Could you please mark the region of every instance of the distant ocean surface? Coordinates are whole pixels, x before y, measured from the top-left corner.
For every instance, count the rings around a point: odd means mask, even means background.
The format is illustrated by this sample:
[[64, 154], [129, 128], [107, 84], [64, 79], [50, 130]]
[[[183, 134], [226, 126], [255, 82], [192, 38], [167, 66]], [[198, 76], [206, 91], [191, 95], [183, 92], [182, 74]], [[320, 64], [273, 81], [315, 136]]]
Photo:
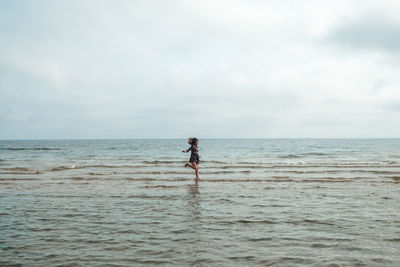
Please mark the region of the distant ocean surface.
[[143, 265], [248, 266], [400, 266], [400, 139], [200, 139], [200, 181], [196, 187], [194, 171], [183, 167], [190, 155], [180, 152], [190, 146], [183, 140], [72, 140], [0, 141], [0, 266], [139, 266]]

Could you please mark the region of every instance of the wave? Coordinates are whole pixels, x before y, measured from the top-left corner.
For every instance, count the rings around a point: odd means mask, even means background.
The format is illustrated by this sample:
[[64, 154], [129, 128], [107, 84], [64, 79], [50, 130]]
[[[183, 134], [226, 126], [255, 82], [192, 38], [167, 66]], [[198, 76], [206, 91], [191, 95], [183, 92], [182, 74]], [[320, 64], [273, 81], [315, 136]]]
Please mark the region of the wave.
[[41, 174], [41, 172], [39, 171], [26, 168], [22, 167], [13, 167], [9, 168], [0, 168], [0, 174], [18, 175], [36, 174]]
[[[234, 224], [232, 225], [241, 224], [277, 224], [277, 222], [272, 220], [255, 220], [245, 219], [241, 219], [239, 220], [227, 221], [223, 221], [216, 223], [219, 224]], [[249, 241], [260, 241], [265, 240], [263, 241], [270, 240], [270, 238], [250, 238]]]
[[297, 179], [282, 177], [275, 177], [275, 179], [200, 179], [200, 181], [211, 182], [223, 182], [240, 183], [255, 182], [259, 183], [272, 182], [285, 182], [304, 183], [331, 183], [346, 182], [350, 182], [356, 180], [358, 180], [358, 178], [337, 178], [329, 177], [313, 179]]
[[61, 166], [55, 167], [50, 169], [49, 171], [53, 172], [67, 170], [76, 169], [95, 168], [104, 168], [108, 169], [109, 168], [113, 169], [118, 168], [139, 168], [143, 166], [122, 165], [118, 165], [120, 166], [114, 165], [103, 165], [99, 164], [101, 165], [86, 165], [76, 166], [78, 165]]
[[155, 185], [153, 186], [142, 186], [138, 188], [178, 188], [178, 186], [174, 185]]
[[276, 168], [273, 166], [261, 166], [243, 165], [230, 165], [228, 166], [218, 166], [216, 167], [212, 166], [212, 168], [221, 169], [265, 169]]
[[400, 176], [384, 176], [384, 178], [389, 178], [394, 180], [395, 181], [399, 182], [400, 180]]
[[277, 157], [279, 158], [301, 158], [311, 156], [329, 156], [330, 154], [318, 152], [308, 152], [310, 153], [293, 154], [283, 155]]
[[143, 161], [143, 163], [148, 164], [165, 164], [178, 163], [182, 163], [186, 161], [179, 161], [163, 160], [156, 160], [154, 161]]
[[[88, 175], [99, 176], [118, 175], [129, 175], [156, 174], [160, 175], [169, 174], [177, 174], [181, 175], [182, 174], [186, 175], [190, 173], [186, 171], [139, 171], [137, 172], [113, 172], [103, 173], [89, 172]], [[205, 174], [233, 174], [238, 172], [230, 171], [203, 171], [200, 173]], [[242, 173], [247, 174], [251, 172], [249, 171], [241, 171], [238, 173]]]
[[299, 158], [303, 157], [299, 155], [289, 154], [290, 155], [286, 155], [278, 156], [278, 158], [282, 158], [285, 159], [290, 158], [288, 159], [293, 158]]
[[277, 179], [287, 179], [290, 177], [288, 176], [272, 176], [272, 178]]
[[329, 225], [334, 226], [335, 224], [335, 223], [328, 221], [317, 220], [311, 219], [304, 219], [303, 222], [308, 223], [314, 224]]
[[400, 172], [393, 171], [377, 170], [374, 169], [372, 170], [348, 169], [342, 170], [338, 169], [340, 170], [319, 170], [321, 171], [315, 170], [280, 170], [274, 171], [276, 170], [268, 171], [265, 172], [284, 173], [305, 174], [330, 174], [349, 173], [364, 173], [381, 174], [394, 175], [399, 174], [400, 176]]
[[[239, 161], [235, 162], [221, 161], [216, 161], [213, 160], [209, 161], [201, 161], [200, 166], [202, 168], [225, 169], [243, 169], [246, 171], [251, 171], [251, 169], [290, 169], [323, 168], [333, 168], [335, 172], [339, 168], [353, 169], [356, 168], [400, 168], [400, 163], [391, 161], [389, 162], [337, 162], [339, 163], [331, 162], [307, 162], [289, 163], [281, 162], [283, 163], [273, 162], [253, 162]], [[140, 161], [142, 162], [132, 161], [132, 164], [140, 164], [138, 165], [115, 165], [99, 164], [77, 165], [67, 165], [54, 167], [49, 171], [58, 171], [71, 169], [94, 168], [106, 168], [104, 169], [113, 168], [113, 169], [120, 168], [146, 168], [151, 167], [151, 165], [168, 168], [175, 167], [180, 167], [186, 161], [160, 160], [155, 160], [153, 161]]]
[[255, 179], [201, 179], [200, 177], [200, 181], [209, 182], [239, 182], [237, 183], [244, 182], [267, 182], [271, 180]]
[[299, 155], [312, 156], [326, 156], [331, 155], [331, 154], [319, 152], [311, 152], [307, 153], [304, 153]]
[[97, 178], [83, 177], [71, 177], [68, 179], [77, 181], [84, 180], [94, 180]]
[[23, 167], [13, 167], [11, 168], [1, 168], [1, 170], [17, 171], [29, 171], [31, 170]]
[[0, 181], [23, 181], [32, 180], [36, 180], [36, 181], [39, 179], [35, 178], [0, 178]]
[[259, 164], [249, 165], [239, 165], [241, 164], [235, 165], [235, 164], [220, 166], [207, 166], [211, 168], [222, 169], [236, 168], [235, 169], [241, 168], [244, 169], [281, 169], [288, 168], [286, 169], [305, 168], [344, 168], [348, 169], [355, 168], [399, 168], [400, 165], [376, 164], [340, 164], [318, 163], [319, 164], [311, 163], [304, 163], [302, 164], [279, 164], [263, 165]]
[[[208, 163], [206, 164], [225, 165], [227, 167], [232, 166], [255, 167], [259, 166], [268, 168], [273, 167], [332, 167], [341, 167], [345, 166], [354, 167], [380, 167], [384, 166], [393, 167], [400, 167], [400, 162], [384, 160], [385, 161], [349, 161], [341, 160], [343, 161], [336, 160], [320, 162], [306, 161], [293, 162], [277, 161], [229, 161], [207, 160], [202, 160], [200, 164]], [[286, 155], [280, 157], [300, 157], [297, 155]], [[172, 161], [176, 163], [180, 163], [180, 161]], [[323, 155], [323, 153], [318, 153], [319, 155]], [[158, 163], [162, 163], [162, 161], [157, 161]], [[312, 152], [307, 154], [313, 154]]]
[[167, 181], [172, 182], [183, 181], [187, 181], [192, 179], [186, 178], [173, 178], [169, 179], [144, 177], [143, 178], [123, 177], [104, 178], [94, 177], [74, 176], [72, 177], [62, 177], [52, 178], [49, 180], [88, 180], [109, 181]]
[[[264, 164], [262, 163], [253, 162], [245, 161], [241, 161], [237, 162], [233, 161], [227, 161], [209, 160], [200, 160], [200, 163], [203, 164], [207, 163], [220, 164], [226, 164], [230, 165], [235, 164]], [[162, 164], [181, 164], [187, 162], [186, 160], [158, 160], [150, 161], [144, 160], [146, 161], [142, 161], [142, 163], [147, 164], [159, 165]]]
[[51, 150], [60, 150], [60, 148], [50, 148], [44, 147], [28, 148], [23, 148], [13, 147], [9, 147], [11, 148], [2, 149], [5, 150], [14, 151], [31, 150], [42, 150], [46, 151]]
[[77, 167], [73, 165], [69, 166], [63, 166], [55, 167], [49, 170], [54, 172], [57, 171], [61, 171], [71, 169], [79, 169], [83, 167]]
[[[289, 177], [286, 175], [296, 175], [300, 176], [311, 175], [318, 175], [323, 176], [329, 174], [366, 174], [383, 175], [400, 176], [400, 170], [392, 166], [360, 165], [338, 165], [287, 165], [255, 166], [233, 165], [231, 166], [207, 166], [200, 168], [200, 173], [206, 175], [226, 175], [233, 174], [250, 176], [257, 173], [264, 173], [277, 176], [272, 177]], [[58, 172], [72, 172], [80, 170], [86, 173], [81, 175], [100, 176], [107, 176], [136, 175], [186, 175], [193, 172], [191, 169], [178, 168], [165, 168], [167, 167], [158, 168], [158, 170], [150, 169], [148, 165], [109, 165], [96, 164], [92, 165], [67, 165], [57, 166], [41, 171], [24, 167], [7, 167], [5, 166], [0, 168], [0, 174], [18, 175], [35, 174]], [[331, 169], [323, 169], [325, 168], [333, 168]]]
[[348, 172], [352, 172], [365, 173], [382, 174], [393, 175], [398, 175], [396, 174], [400, 175], [400, 172], [391, 171], [379, 170], [348, 170]]
[[[292, 178], [288, 176], [275, 176], [268, 179], [263, 178], [245, 179], [226, 178], [216, 179], [204, 178], [200, 178], [200, 182], [213, 183], [345, 183], [362, 180], [369, 179], [364, 177], [348, 177], [350, 178], [325, 177], [310, 179]], [[192, 181], [192, 178], [186, 177], [164, 178], [142, 177], [107, 177], [83, 176], [72, 176], [70, 177], [55, 177], [43, 180], [44, 179], [30, 177], [24, 178], [0, 178], [0, 181], [17, 181], [32, 180], [44, 182], [45, 181], [61, 181], [65, 180], [80, 181], [110, 181], [108, 182], [117, 181], [142, 182], [185, 182]], [[387, 178], [391, 178], [396, 182], [400, 181], [400, 177], [384, 177]]]
[[100, 180], [94, 177], [81, 177], [77, 176], [75, 177], [65, 177], [55, 178], [51, 178], [51, 180], [77, 180], [75, 181], [84, 180]]
[[10, 172], [1, 172], [0, 170], [0, 176], [1, 174], [16, 175], [23, 175], [36, 174], [40, 174], [42, 173], [38, 171], [22, 172], [16, 172], [18, 171], [13, 172], [9, 171]]
[[172, 178], [168, 179], [158, 178], [148, 178], [150, 177], [144, 178], [140, 178], [124, 177], [126, 178], [121, 178], [121, 180], [136, 181], [169, 181], [173, 182], [182, 181], [188, 181], [193, 179], [187, 178]]
[[394, 242], [400, 242], [400, 238], [387, 238], [389, 239], [384, 239], [385, 241]]
[[293, 173], [298, 174], [324, 174], [326, 173], [331, 174], [335, 174], [344, 172], [348, 172], [347, 171], [335, 170], [315, 171], [304, 171], [290, 170], [287, 170], [283, 171], [272, 171], [275, 172]]

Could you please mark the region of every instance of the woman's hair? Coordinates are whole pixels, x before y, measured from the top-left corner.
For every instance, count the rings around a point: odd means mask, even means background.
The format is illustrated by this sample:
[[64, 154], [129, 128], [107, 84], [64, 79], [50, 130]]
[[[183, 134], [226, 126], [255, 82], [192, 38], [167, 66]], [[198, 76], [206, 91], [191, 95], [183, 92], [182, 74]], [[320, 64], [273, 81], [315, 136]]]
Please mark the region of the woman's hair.
[[197, 138], [193, 137], [194, 138], [190, 138], [189, 141], [191, 145], [195, 145], [198, 140]]

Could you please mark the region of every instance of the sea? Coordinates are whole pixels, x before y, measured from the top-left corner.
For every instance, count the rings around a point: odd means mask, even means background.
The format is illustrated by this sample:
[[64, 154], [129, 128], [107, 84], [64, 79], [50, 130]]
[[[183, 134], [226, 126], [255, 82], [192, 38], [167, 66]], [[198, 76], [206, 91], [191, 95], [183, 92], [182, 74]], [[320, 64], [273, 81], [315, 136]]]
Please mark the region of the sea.
[[196, 181], [194, 171], [184, 167], [190, 156], [181, 150], [189, 148], [186, 139], [132, 140], [0, 140], [0, 266], [272, 266], [400, 266], [400, 139], [200, 139], [199, 148], [201, 159], [199, 166], [200, 179]]

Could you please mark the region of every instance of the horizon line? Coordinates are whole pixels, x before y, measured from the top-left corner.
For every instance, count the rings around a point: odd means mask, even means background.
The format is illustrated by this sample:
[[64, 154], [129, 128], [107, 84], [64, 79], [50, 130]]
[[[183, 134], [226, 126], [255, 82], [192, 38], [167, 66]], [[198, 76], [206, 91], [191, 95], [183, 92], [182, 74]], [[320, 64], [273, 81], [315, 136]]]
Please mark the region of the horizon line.
[[[237, 140], [248, 140], [255, 139], [253, 140], [262, 139], [400, 139], [400, 137], [197, 137], [200, 139], [206, 140], [215, 139], [219, 139], [224, 140], [228, 139]], [[17, 139], [0, 139], [0, 141], [58, 141], [72, 141], [77, 140], [75, 141], [100, 140], [157, 140], [180, 140], [189, 138], [187, 137], [183, 137], [179, 138], [175, 137], [173, 138], [41, 138], [23, 139], [25, 138]]]

